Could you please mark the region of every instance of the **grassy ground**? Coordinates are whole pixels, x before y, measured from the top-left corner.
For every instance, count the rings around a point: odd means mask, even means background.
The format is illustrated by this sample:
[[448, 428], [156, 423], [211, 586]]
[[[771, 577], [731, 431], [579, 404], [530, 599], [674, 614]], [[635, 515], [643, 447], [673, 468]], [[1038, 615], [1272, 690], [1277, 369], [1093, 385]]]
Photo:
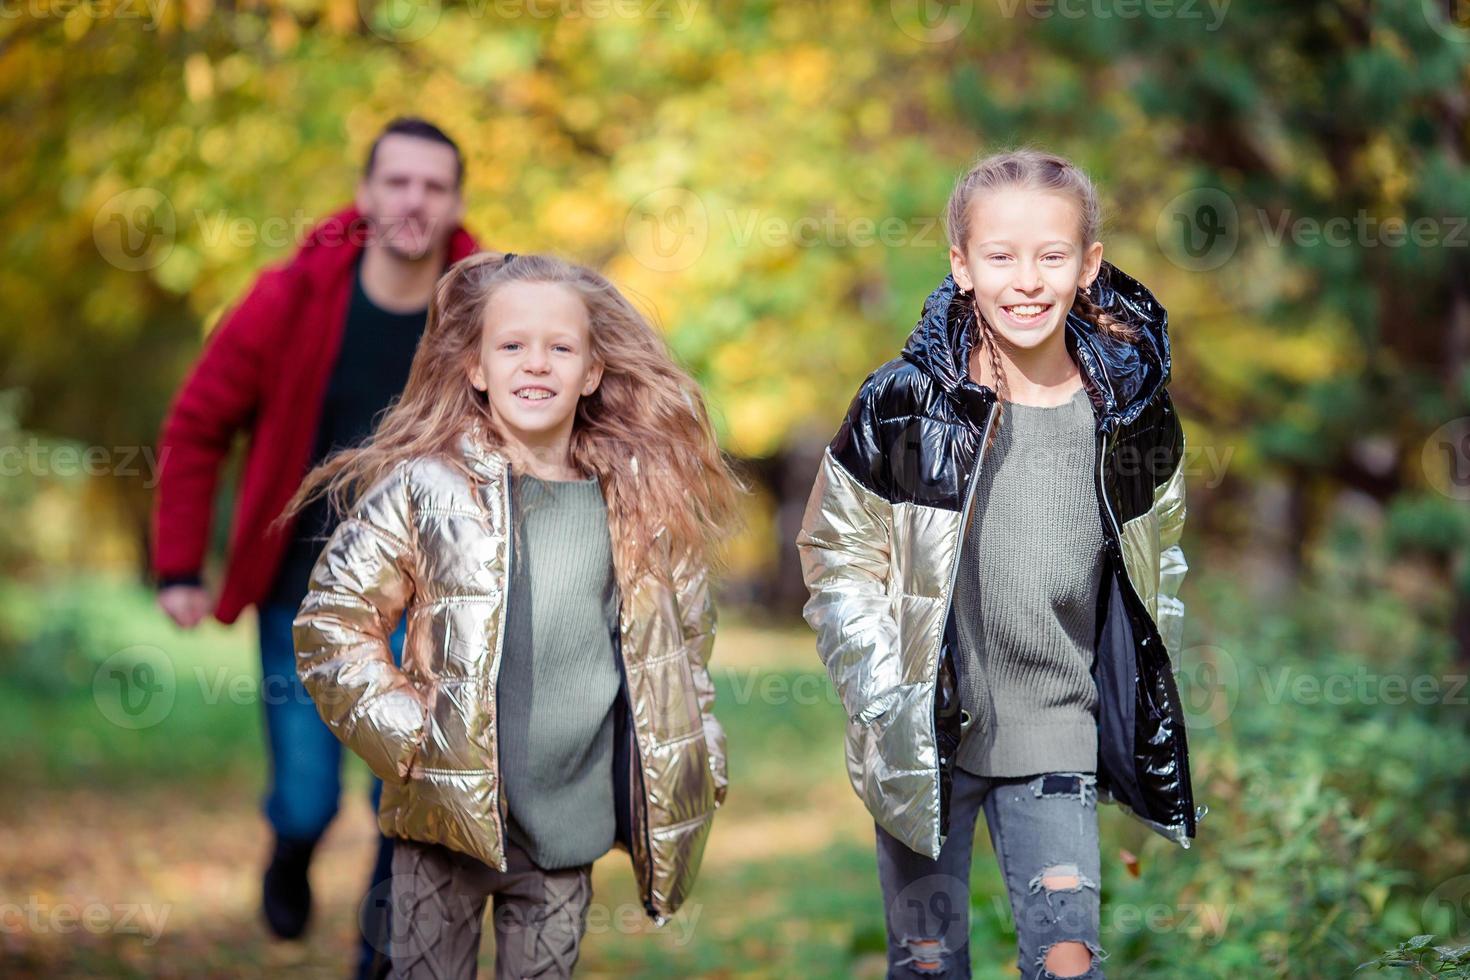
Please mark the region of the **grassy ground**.
[[[8, 656], [0, 684], [0, 745], [6, 748], [0, 812], [0, 974], [5, 977], [343, 977], [356, 951], [355, 921], [376, 843], [364, 766], [352, 759], [343, 805], [312, 870], [318, 915], [305, 943], [270, 941], [258, 914], [259, 878], [270, 840], [258, 807], [265, 778], [253, 623], [183, 633], [166, 624], [145, 593], [104, 583], [74, 583], [63, 591], [0, 589], [0, 637]], [[1185, 650], [1196, 794], [1213, 808], [1194, 849], [1184, 853], [1112, 807], [1102, 807], [1103, 935], [1111, 975], [1153, 979], [1180, 975], [1181, 964], [1200, 977], [1347, 976], [1355, 964], [1418, 932], [1452, 933], [1470, 920], [1443, 912], [1433, 899], [1470, 894], [1463, 816], [1463, 757], [1469, 742], [1444, 705], [1281, 703], [1251, 679], [1263, 668], [1349, 672], [1361, 647], [1382, 667], [1390, 650], [1407, 665], [1434, 658], [1415, 652], [1420, 634], [1399, 610], [1331, 597], [1318, 622], [1299, 610], [1287, 621], [1214, 597], [1194, 604], [1192, 629], [1212, 642]], [[697, 889], [680, 915], [659, 931], [641, 916], [627, 855], [615, 850], [594, 867], [595, 903], [578, 975], [589, 977], [882, 977], [883, 926], [869, 818], [845, 781], [841, 713], [804, 627], [760, 628], [725, 617], [716, 646], [717, 711], [729, 732], [732, 791], [714, 826]], [[979, 832], [972, 883], [972, 956], [978, 978], [1014, 977], [1014, 930], [987, 836]], [[488, 977], [494, 952], [486, 939], [480, 969]]]
[[[0, 684], [0, 742], [8, 746], [7, 783], [0, 810], [7, 833], [0, 837], [0, 973], [10, 977], [124, 976], [229, 977], [263, 975], [343, 977], [355, 948], [355, 919], [375, 844], [364, 766], [352, 759], [341, 809], [312, 870], [318, 917], [306, 943], [271, 942], [257, 913], [258, 876], [270, 842], [259, 808], [264, 772], [253, 624], [176, 632], [150, 609], [146, 595], [108, 596], [117, 633], [105, 647], [121, 653], [45, 696], [25, 684]], [[840, 708], [831, 700], [804, 630], [760, 630], [729, 622], [716, 646], [719, 713], [730, 735], [732, 791], [709, 843], [697, 892], [681, 914], [659, 931], [641, 914], [627, 855], [615, 850], [594, 868], [595, 902], [579, 973], [586, 976], [881, 975], [881, 923], [868, 819], [842, 777]], [[481, 964], [487, 976], [494, 953], [487, 938]]]

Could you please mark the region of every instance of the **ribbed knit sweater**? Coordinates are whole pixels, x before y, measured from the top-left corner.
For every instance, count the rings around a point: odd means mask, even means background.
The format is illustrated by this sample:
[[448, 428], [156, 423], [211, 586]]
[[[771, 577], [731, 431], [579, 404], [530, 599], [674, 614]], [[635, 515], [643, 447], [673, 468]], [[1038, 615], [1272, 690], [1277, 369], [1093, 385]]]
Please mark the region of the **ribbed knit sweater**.
[[526, 475], [512, 474], [512, 557], [503, 648], [497, 691], [498, 731], [502, 786], [510, 817], [507, 833], [545, 870], [575, 867], [592, 862], [612, 848], [615, 835], [613, 772], [614, 706], [621, 686], [616, 659], [617, 599], [605, 502], [597, 481], [545, 481]]
[[972, 516], [962, 548], [954, 600], [962, 707], [974, 718], [955, 757], [959, 766], [980, 776], [1013, 777], [1058, 771], [1094, 772], [1096, 768], [1096, 715], [1098, 696], [1091, 672], [1095, 651], [1096, 602], [1103, 564], [1103, 532], [1094, 483], [1096, 456], [1094, 416], [1085, 389], [1079, 389], [1066, 404], [1048, 407], [1009, 403], [977, 478]]

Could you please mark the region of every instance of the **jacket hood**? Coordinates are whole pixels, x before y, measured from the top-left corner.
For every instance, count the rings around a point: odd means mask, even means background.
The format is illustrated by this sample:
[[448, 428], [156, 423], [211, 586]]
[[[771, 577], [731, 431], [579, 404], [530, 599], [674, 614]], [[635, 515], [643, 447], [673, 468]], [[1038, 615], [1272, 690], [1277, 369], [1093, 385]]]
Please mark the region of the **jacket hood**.
[[[348, 206], [329, 215], [314, 226], [289, 262], [289, 270], [313, 280], [330, 278], [344, 273], [356, 261], [369, 239], [372, 227], [355, 206]], [[450, 235], [446, 263], [451, 264], [480, 250], [478, 243], [462, 225], [457, 225]]]
[[[1093, 288], [1096, 302], [1106, 313], [1137, 328], [1138, 338], [1132, 343], [1109, 338], [1073, 310], [1067, 313], [1065, 328], [1068, 349], [1076, 356], [1105, 430], [1131, 422], [1168, 383], [1172, 371], [1166, 312], [1148, 288], [1104, 260]], [[971, 304], [958, 300], [961, 292], [952, 275], [947, 275], [926, 300], [921, 317], [906, 342], [902, 356], [929, 373], [946, 392], [957, 393], [966, 386], [975, 387], [966, 374], [975, 315]]]

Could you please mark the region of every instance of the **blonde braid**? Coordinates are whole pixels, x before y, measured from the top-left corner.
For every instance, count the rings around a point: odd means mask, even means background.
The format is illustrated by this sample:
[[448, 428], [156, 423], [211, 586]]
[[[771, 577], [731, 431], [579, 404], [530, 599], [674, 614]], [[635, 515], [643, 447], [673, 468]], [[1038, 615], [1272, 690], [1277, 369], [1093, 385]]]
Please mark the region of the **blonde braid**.
[[1008, 380], [1002, 364], [994, 327], [981, 315], [976, 302], [975, 317], [977, 326], [978, 342], [988, 348], [988, 354], [997, 395], [997, 402], [994, 410], [996, 414], [994, 429], [984, 447], [986, 451], [994, 442], [1004, 417], [1003, 405], [1010, 400]]

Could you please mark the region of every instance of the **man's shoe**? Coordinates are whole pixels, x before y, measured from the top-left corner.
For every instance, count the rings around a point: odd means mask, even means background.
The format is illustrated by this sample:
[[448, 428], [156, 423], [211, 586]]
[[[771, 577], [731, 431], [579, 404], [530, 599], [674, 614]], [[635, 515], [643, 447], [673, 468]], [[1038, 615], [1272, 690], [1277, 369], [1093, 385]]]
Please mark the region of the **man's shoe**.
[[310, 918], [312, 899], [308, 874], [311, 858], [318, 841], [310, 838], [290, 838], [277, 835], [275, 842], [274, 852], [264, 875], [262, 907], [267, 924], [274, 935], [282, 939], [297, 939], [304, 932]]

